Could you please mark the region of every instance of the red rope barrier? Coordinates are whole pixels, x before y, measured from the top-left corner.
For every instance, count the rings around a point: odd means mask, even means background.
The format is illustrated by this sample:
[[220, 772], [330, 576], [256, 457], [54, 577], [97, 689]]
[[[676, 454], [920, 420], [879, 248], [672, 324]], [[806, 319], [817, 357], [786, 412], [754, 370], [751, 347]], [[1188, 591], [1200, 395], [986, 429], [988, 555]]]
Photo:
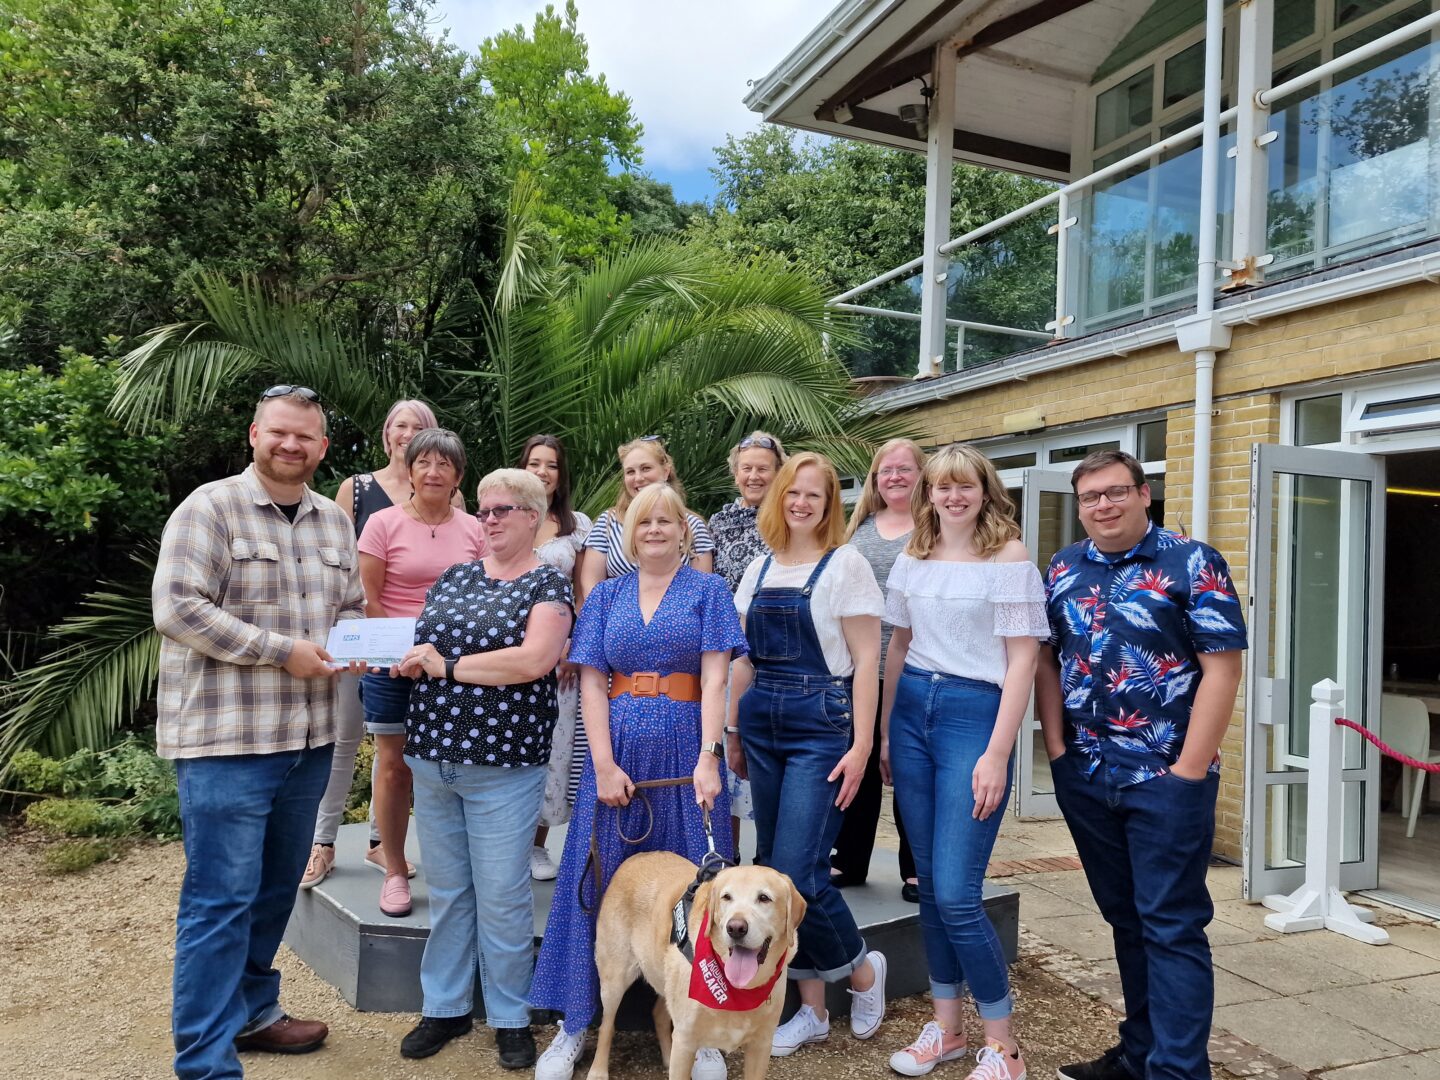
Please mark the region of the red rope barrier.
[[1375, 746], [1385, 755], [1407, 766], [1413, 767], [1429, 773], [1440, 773], [1440, 762], [1434, 763], [1422, 762], [1397, 751], [1378, 738], [1375, 734], [1353, 721], [1342, 717], [1336, 717], [1335, 724], [1354, 730]]

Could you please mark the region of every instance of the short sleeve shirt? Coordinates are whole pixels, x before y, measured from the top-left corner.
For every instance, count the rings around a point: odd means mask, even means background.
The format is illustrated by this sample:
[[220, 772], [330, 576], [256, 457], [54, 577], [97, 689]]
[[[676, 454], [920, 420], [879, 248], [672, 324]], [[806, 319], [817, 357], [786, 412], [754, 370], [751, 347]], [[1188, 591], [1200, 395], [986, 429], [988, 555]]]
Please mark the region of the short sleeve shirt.
[[[492, 686], [458, 682], [422, 674], [412, 690], [408, 714], [405, 755], [460, 764], [508, 767], [549, 764], [552, 731], [558, 715], [556, 678], [553, 671], [530, 683]], [[452, 566], [434, 583], [417, 623], [416, 643], [432, 643], [443, 657], [450, 659], [519, 646], [524, 640], [533, 607], [549, 602], [572, 606], [573, 596], [570, 580], [554, 568], [543, 564], [511, 581], [488, 577], [481, 561]]]
[[1204, 653], [1246, 649], [1247, 639], [1243, 616], [1225, 559], [1208, 545], [1152, 525], [1137, 546], [1122, 555], [1105, 555], [1089, 539], [1061, 550], [1050, 562], [1046, 582], [1047, 610], [1061, 672], [1067, 752], [1076, 754], [1087, 777], [1105, 767], [1119, 786], [1135, 785], [1166, 773], [1180, 755], [1201, 675], [1197, 658]]
[[757, 526], [758, 508], [744, 504], [742, 500], [736, 500], [717, 511], [710, 519], [709, 526], [715, 549], [715, 572], [724, 579], [732, 594], [737, 590], [746, 569], [755, 558], [769, 553], [769, 549], [759, 534]]
[[[585, 540], [584, 547], [606, 554], [606, 578], [615, 578], [634, 571], [639, 567], [626, 558], [623, 551], [623, 519], [611, 510], [605, 510], [595, 522]], [[687, 512], [687, 520], [692, 536], [692, 556], [713, 553], [715, 547], [711, 534], [704, 520], [694, 513]]]

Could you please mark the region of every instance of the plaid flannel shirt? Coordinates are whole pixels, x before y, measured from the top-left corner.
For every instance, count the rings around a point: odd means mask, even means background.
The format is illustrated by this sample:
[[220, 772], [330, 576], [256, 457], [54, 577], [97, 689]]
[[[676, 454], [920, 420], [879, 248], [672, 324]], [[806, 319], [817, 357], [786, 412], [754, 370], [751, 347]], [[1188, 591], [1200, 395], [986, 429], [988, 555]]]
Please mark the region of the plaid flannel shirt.
[[152, 595], [155, 625], [163, 636], [159, 673], [157, 751], [164, 758], [186, 758], [281, 752], [332, 743], [335, 738], [336, 679], [297, 679], [282, 669], [299, 637], [324, 645], [330, 628], [340, 620], [364, 617], [364, 604], [353, 525], [335, 503], [306, 488], [292, 525], [273, 501], [251, 466], [243, 473], [199, 487], [175, 511], [165, 527]]

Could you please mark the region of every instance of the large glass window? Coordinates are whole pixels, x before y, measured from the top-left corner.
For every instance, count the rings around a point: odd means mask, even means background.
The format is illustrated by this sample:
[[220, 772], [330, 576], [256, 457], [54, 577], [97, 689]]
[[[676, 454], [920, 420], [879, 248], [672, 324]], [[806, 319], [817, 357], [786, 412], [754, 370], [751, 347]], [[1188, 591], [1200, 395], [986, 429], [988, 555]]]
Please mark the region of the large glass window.
[[1150, 125], [1153, 113], [1154, 69], [1146, 68], [1122, 83], [1100, 94], [1096, 100], [1094, 145], [1103, 146], [1131, 132]]

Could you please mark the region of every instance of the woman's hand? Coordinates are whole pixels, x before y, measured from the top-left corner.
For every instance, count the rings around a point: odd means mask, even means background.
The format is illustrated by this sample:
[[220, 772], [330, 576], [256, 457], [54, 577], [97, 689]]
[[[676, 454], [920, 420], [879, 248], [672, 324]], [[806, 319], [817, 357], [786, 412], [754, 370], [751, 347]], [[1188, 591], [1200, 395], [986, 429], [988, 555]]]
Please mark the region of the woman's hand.
[[629, 776], [613, 761], [610, 765], [596, 770], [597, 796], [603, 804], [614, 807], [626, 807], [630, 801], [634, 791], [634, 785]]
[[883, 784], [887, 786], [893, 786], [893, 778], [891, 769], [888, 739], [882, 739], [880, 749], [879, 768]]
[[412, 647], [406, 652], [397, 666], [390, 671], [393, 678], [396, 674], [411, 678], [418, 678], [422, 673], [431, 677], [440, 677], [444, 675], [445, 663], [443, 658], [432, 644], [425, 643]]
[[868, 763], [869, 748], [851, 747], [828, 777], [826, 781], [834, 783], [838, 778], [842, 782], [834, 805], [843, 810], [848, 808], [857, 793]]
[[721, 782], [719, 774], [719, 759], [708, 751], [701, 751], [694, 772], [693, 781], [697, 804], [701, 805], [708, 809], [713, 809], [715, 799], [721, 791]]
[[1007, 789], [1007, 773], [1008, 757], [999, 757], [987, 752], [978, 760], [972, 775], [972, 789], [974, 800], [974, 808], [972, 815], [975, 819], [984, 820], [998, 807]]
[[748, 779], [748, 771], [739, 734], [727, 734], [726, 741], [727, 764], [730, 770], [734, 775], [743, 780]]
[[567, 690], [573, 689], [579, 685], [579, 666], [567, 660], [561, 660], [557, 667], [557, 680], [560, 689]]

